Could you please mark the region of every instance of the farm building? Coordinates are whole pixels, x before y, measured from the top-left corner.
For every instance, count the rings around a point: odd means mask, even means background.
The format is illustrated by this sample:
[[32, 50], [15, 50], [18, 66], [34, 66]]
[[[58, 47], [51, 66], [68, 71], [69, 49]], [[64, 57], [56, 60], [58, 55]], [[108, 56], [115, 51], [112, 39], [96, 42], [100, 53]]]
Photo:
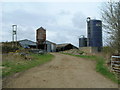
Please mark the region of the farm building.
[[62, 51], [73, 49], [79, 49], [77, 47], [69, 43], [65, 43], [67, 44], [57, 44], [56, 49], [57, 52]]
[[25, 39], [23, 40], [18, 41], [19, 45], [24, 48], [36, 48], [36, 42], [30, 41], [32, 40]]
[[[19, 45], [24, 48], [37, 48], [37, 46], [36, 42], [26, 39], [18, 41]], [[46, 41], [45, 43], [46, 47], [46, 51], [49, 52], [55, 52], [56, 50], [56, 44], [47, 40]]]
[[37, 48], [40, 49], [45, 50], [46, 48], [46, 43], [45, 45], [46, 37], [46, 29], [45, 29], [42, 27], [41, 27], [37, 29], [36, 32], [36, 40]]
[[46, 39], [46, 43], [45, 41], [47, 48], [47, 52], [56, 52], [56, 44], [47, 40]]
[[102, 21], [101, 20], [91, 19], [89, 16], [87, 19], [87, 38], [83, 36], [84, 37], [79, 38], [79, 49], [85, 52], [90, 53], [96, 53], [101, 52], [103, 44], [102, 41]]

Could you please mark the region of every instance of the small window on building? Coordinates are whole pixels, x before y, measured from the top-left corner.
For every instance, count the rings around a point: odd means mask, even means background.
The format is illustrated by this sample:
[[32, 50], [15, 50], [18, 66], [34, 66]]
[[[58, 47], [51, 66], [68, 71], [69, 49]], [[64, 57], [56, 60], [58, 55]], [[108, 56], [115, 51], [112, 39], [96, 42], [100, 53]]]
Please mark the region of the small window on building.
[[101, 26], [101, 24], [99, 23], [97, 23], [96, 26]]

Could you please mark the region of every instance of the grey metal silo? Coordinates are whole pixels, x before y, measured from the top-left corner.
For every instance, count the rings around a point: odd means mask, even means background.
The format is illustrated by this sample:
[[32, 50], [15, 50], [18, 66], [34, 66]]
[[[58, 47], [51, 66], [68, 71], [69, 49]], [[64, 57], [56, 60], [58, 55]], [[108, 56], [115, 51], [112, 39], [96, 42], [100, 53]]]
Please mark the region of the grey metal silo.
[[91, 46], [96, 47], [102, 47], [102, 22], [99, 20], [92, 20], [90, 21], [91, 29]]
[[101, 20], [97, 20], [94, 19], [90, 20], [87, 22], [88, 24], [87, 23], [88, 27], [87, 25], [88, 29], [87, 27], [88, 31], [87, 29], [88, 33], [87, 31], [88, 41], [88, 46], [95, 47], [102, 47], [102, 21]]
[[79, 47], [86, 47], [87, 45], [87, 38], [86, 38], [83, 36], [79, 38]]

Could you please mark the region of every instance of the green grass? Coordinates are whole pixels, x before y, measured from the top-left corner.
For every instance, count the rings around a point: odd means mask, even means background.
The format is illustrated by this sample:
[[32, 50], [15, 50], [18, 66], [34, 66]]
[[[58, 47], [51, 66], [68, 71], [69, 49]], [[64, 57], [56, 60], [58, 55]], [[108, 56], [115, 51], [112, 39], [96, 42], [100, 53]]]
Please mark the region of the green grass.
[[[33, 54], [31, 55], [32, 59], [33, 60], [25, 60], [19, 57], [18, 58], [14, 58], [14, 60], [10, 60], [3, 60], [2, 66], [5, 67], [2, 71], [2, 76], [5, 77], [12, 74], [19, 72], [24, 71], [30, 68], [43, 64], [51, 60], [52, 60], [52, 59], [54, 56], [50, 54], [41, 55], [37, 54]], [[8, 59], [8, 58], [10, 59], [12, 58], [9, 58], [10, 57], [12, 56], [7, 56], [9, 57], [6, 59]], [[20, 58], [19, 59], [19, 60], [16, 59]]]
[[67, 53], [61, 53], [64, 54], [74, 56], [81, 57], [79, 58], [84, 58], [92, 60], [95, 60], [96, 62], [96, 71], [100, 73], [106, 77], [119, 84], [120, 84], [120, 80], [117, 79], [117, 75], [109, 71], [109, 70], [105, 65], [105, 59], [103, 57], [92, 55], [93, 56], [81, 55], [75, 55]]

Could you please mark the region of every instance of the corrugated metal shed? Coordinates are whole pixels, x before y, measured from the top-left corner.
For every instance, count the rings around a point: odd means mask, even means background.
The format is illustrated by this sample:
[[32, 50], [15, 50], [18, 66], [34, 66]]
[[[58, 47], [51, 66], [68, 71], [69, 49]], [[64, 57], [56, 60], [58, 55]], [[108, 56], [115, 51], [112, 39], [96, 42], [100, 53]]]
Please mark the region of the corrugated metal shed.
[[[23, 40], [18, 41], [21, 47], [22, 46], [24, 48], [36, 48], [37, 46], [36, 42], [30, 41], [32, 40], [25, 39]], [[55, 52], [56, 50], [56, 44], [47, 40], [46, 41], [44, 44], [46, 45], [46, 51], [49, 52]]]
[[55, 52], [56, 50], [56, 44], [47, 40], [45, 41], [47, 42], [45, 42], [47, 46], [47, 52]]
[[25, 39], [23, 40], [18, 41], [21, 47], [22, 46], [24, 48], [36, 47], [36, 42], [30, 41], [32, 40]]

